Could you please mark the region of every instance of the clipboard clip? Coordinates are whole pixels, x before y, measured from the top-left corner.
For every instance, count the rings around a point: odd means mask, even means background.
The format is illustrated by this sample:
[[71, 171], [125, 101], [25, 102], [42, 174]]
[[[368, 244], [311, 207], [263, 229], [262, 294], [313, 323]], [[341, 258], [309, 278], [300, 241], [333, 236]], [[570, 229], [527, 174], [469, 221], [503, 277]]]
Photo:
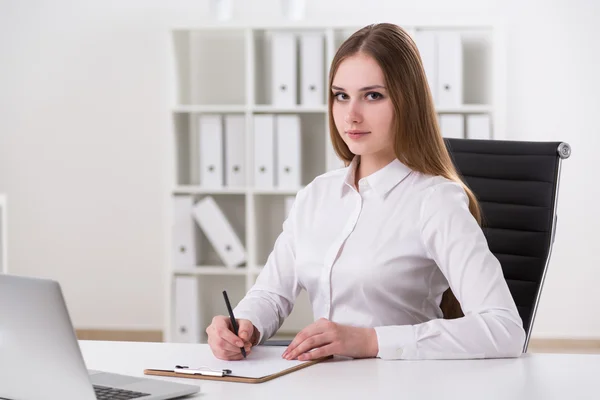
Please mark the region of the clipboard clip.
[[173, 372], [178, 373], [191, 375], [195, 375], [214, 376], [221, 377], [232, 374], [232, 371], [228, 369], [221, 369], [223, 370], [214, 369], [204, 366], [193, 368], [187, 367], [189, 366], [176, 365]]

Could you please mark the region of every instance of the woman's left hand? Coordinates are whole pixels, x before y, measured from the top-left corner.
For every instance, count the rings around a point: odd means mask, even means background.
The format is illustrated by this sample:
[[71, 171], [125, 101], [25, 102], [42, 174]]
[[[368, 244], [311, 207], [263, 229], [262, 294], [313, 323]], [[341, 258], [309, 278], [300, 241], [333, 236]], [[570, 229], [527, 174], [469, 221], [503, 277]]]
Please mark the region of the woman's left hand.
[[363, 358], [376, 357], [378, 352], [378, 344], [376, 332], [373, 328], [363, 328], [341, 325], [330, 321], [324, 318], [322, 318], [300, 331], [283, 354], [283, 358], [290, 360], [297, 359], [302, 361], [311, 360], [331, 355], [338, 355], [356, 358]]

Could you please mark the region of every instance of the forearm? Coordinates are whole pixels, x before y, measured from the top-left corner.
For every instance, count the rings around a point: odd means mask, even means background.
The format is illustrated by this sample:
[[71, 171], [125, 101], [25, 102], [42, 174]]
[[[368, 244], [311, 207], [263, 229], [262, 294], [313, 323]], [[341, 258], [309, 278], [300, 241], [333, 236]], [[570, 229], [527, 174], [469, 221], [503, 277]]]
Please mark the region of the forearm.
[[251, 290], [237, 306], [234, 310], [234, 313], [237, 318], [250, 320], [259, 333], [257, 342], [261, 343], [273, 336], [277, 331], [291, 310], [291, 304], [284, 298], [268, 291], [260, 290]]
[[470, 314], [462, 318], [451, 320], [436, 319], [425, 323], [416, 325], [380, 327], [376, 328], [379, 349], [377, 357], [391, 359], [461, 359], [518, 357], [522, 352], [525, 339], [525, 333], [517, 316], [508, 310], [500, 310], [493, 313]]

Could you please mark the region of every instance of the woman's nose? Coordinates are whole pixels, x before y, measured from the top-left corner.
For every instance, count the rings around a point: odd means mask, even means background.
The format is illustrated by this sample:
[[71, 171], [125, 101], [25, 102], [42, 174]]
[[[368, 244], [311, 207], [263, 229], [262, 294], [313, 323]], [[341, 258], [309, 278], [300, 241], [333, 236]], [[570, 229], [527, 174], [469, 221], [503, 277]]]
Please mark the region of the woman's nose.
[[355, 104], [350, 103], [345, 118], [345, 122], [348, 124], [355, 124], [360, 123], [362, 122], [362, 118], [361, 113], [356, 104], [354, 103]]

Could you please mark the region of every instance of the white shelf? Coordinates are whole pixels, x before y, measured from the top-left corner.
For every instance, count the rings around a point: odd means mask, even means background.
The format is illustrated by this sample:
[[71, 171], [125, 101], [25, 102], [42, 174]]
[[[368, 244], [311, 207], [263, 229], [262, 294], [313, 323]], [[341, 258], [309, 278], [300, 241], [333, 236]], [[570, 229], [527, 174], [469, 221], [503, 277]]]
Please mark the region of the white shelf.
[[292, 107], [280, 107], [268, 105], [256, 105], [251, 108], [253, 112], [262, 113], [327, 113], [327, 105], [313, 106], [304, 106], [300, 105]]
[[[201, 230], [194, 226], [196, 244], [202, 249], [190, 263], [211, 265], [177, 267], [171, 264], [165, 274], [171, 283], [178, 276], [196, 276], [202, 305], [198, 316], [201, 333], [215, 313], [221, 312], [222, 304], [212, 304], [213, 292], [227, 287], [231, 297], [239, 300], [252, 287], [263, 268], [291, 204], [285, 196], [295, 196], [302, 187], [290, 189], [271, 188], [265, 189], [254, 187], [252, 175], [255, 159], [253, 123], [255, 114], [297, 114], [301, 119], [302, 175], [301, 184], [307, 184], [314, 177], [341, 166], [330, 144], [328, 104], [279, 106], [272, 104], [271, 81], [271, 35], [272, 31], [319, 32], [323, 34], [325, 59], [323, 83], [327, 85], [330, 64], [338, 47], [351, 33], [365, 25], [343, 24], [312, 25], [307, 22], [281, 22], [272, 24], [252, 25], [227, 22], [200, 26], [182, 26], [171, 29], [173, 50], [173, 97], [167, 107], [174, 122], [172, 127], [174, 179], [168, 186], [172, 198], [178, 195], [204, 196], [213, 194], [245, 247], [247, 258], [246, 266], [234, 269], [219, 265], [219, 258]], [[473, 24], [416, 24], [412, 21], [397, 21], [409, 32], [434, 29], [460, 31], [466, 56], [464, 73], [470, 77], [469, 81], [464, 81], [462, 103], [455, 106], [436, 106], [436, 114], [487, 114], [491, 115], [493, 138], [502, 138], [505, 115], [505, 96], [500, 96], [506, 83], [499, 72], [506, 58], [498, 48], [498, 27]], [[209, 188], [201, 186], [198, 114], [243, 114], [245, 122], [244, 162], [247, 188]], [[174, 331], [176, 310], [174, 285], [168, 284], [167, 289], [165, 339], [170, 342]], [[294, 330], [305, 322], [302, 304], [296, 303], [296, 322], [286, 328]], [[168, 255], [174, 249], [169, 241]], [[173, 221], [167, 221], [168, 230]], [[227, 76], [226, 80], [217, 78]]]
[[175, 276], [190, 276], [213, 275], [229, 275], [246, 276], [247, 272], [247, 267], [239, 267], [234, 269], [223, 266], [196, 266], [192, 268], [177, 268], [172, 271]]
[[172, 108], [173, 113], [242, 113], [246, 112], [247, 108], [245, 105], [177, 105]]
[[482, 113], [493, 113], [493, 106], [489, 105], [471, 104], [464, 104], [466, 105], [452, 106], [436, 106], [436, 111], [439, 113], [452, 113], [459, 114]]
[[244, 188], [229, 188], [225, 187], [221, 188], [206, 188], [201, 186], [189, 185], [178, 185], [173, 191], [174, 194], [187, 194], [191, 195], [210, 194], [231, 194], [244, 195], [250, 192], [249, 190]]

